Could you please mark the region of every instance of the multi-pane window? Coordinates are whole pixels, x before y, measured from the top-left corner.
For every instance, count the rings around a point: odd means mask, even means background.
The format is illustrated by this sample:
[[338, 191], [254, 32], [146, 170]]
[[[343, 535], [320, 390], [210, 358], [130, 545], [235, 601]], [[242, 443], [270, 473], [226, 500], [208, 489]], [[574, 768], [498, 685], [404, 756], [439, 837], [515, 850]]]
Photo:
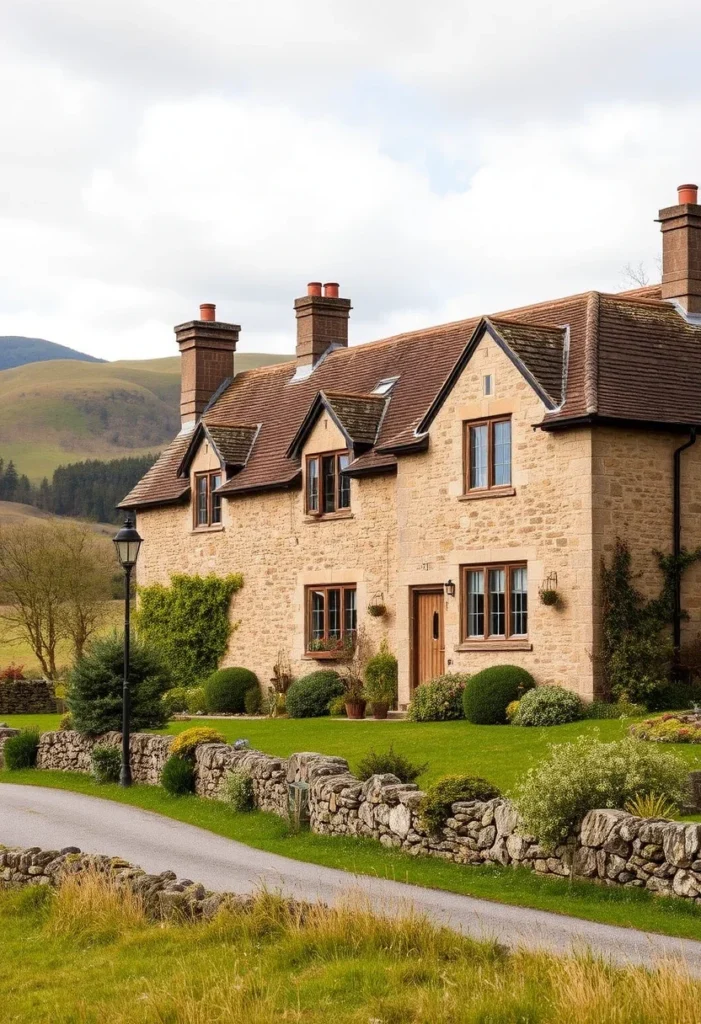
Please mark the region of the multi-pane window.
[[350, 478], [342, 472], [350, 463], [349, 452], [334, 452], [306, 457], [306, 509], [309, 514], [326, 515], [350, 509], [351, 501]]
[[355, 585], [337, 585], [331, 586], [307, 587], [307, 650], [311, 652], [331, 652], [343, 650], [348, 644], [353, 642], [357, 629], [357, 609]]
[[195, 491], [194, 518], [196, 527], [202, 527], [222, 524], [222, 496], [216, 493], [222, 482], [221, 471], [197, 474], [195, 475]]
[[511, 418], [503, 418], [465, 424], [466, 476], [466, 491], [511, 487]]
[[528, 632], [527, 567], [522, 565], [468, 566], [462, 569], [462, 591], [464, 604], [463, 627], [464, 640], [478, 639], [524, 637]]

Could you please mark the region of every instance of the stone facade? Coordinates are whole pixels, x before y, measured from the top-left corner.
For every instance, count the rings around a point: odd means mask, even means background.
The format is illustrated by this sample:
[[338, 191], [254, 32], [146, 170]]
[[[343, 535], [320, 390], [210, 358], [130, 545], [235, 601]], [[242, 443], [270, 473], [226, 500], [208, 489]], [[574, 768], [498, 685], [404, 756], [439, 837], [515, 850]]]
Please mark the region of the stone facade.
[[[452, 814], [439, 834], [431, 834], [423, 827], [418, 810], [423, 794], [415, 784], [403, 784], [394, 775], [375, 775], [363, 782], [351, 773], [346, 760], [310, 752], [294, 754], [284, 760], [252, 750], [237, 750], [226, 744], [210, 744], [197, 747], [195, 765], [196, 792], [203, 797], [218, 799], [228, 773], [235, 768], [252, 776], [256, 808], [285, 817], [290, 813], [290, 785], [300, 784], [308, 798], [309, 828], [317, 834], [367, 837], [414, 855], [434, 856], [460, 864], [494, 863], [526, 867], [542, 875], [583, 877], [701, 901], [701, 825], [639, 818], [618, 810], [591, 810], [584, 820], [579, 833], [549, 852], [520, 830], [517, 810], [504, 798], [453, 803]], [[37, 767], [89, 771], [91, 747], [97, 742], [68, 731], [42, 735]], [[135, 781], [156, 783], [169, 752], [173, 737], [138, 734], [132, 737], [132, 767]], [[120, 736], [112, 732], [98, 741], [119, 744]]]
[[[376, 647], [384, 637], [399, 659], [399, 706], [406, 706], [412, 693], [410, 587], [443, 585], [450, 577], [457, 585], [456, 597], [445, 597], [445, 671], [473, 672], [495, 662], [517, 663], [532, 671], [539, 683], [559, 683], [590, 699], [596, 688], [594, 603], [599, 550], [594, 548], [593, 431], [588, 428], [552, 434], [532, 430], [546, 411], [540, 399], [496, 343], [486, 335], [431, 426], [429, 451], [401, 457], [395, 473], [351, 480], [351, 511], [347, 516], [321, 520], [305, 515], [303, 490], [261, 492], [224, 501], [222, 526], [194, 530], [191, 504], [140, 510], [137, 522], [144, 541], [138, 568], [139, 584], [167, 583], [173, 573], [242, 572], [245, 585], [232, 601], [232, 620], [238, 623], [223, 663], [245, 665], [266, 685], [280, 651], [288, 655], [296, 677], [318, 667], [318, 661], [305, 655], [305, 586], [355, 582], [359, 619]], [[528, 640], [462, 643], [460, 566], [517, 561], [528, 564], [529, 631]], [[463, 494], [463, 423], [480, 417], [511, 414], [513, 494], [473, 499]], [[339, 429], [325, 412], [308, 437], [301, 456], [307, 455], [346, 447]], [[562, 601], [558, 608], [543, 606], [537, 597], [540, 584], [555, 572]], [[205, 440], [193, 461], [192, 473], [218, 465]], [[377, 593], [382, 595], [388, 614], [377, 620], [364, 613]], [[671, 529], [659, 524], [655, 544], [669, 547]], [[484, 375], [492, 374], [494, 394], [481, 398]]]
[[34, 679], [30, 680], [0, 680], [0, 715], [23, 714], [54, 714], [57, 710], [57, 702], [52, 684], [44, 679]]

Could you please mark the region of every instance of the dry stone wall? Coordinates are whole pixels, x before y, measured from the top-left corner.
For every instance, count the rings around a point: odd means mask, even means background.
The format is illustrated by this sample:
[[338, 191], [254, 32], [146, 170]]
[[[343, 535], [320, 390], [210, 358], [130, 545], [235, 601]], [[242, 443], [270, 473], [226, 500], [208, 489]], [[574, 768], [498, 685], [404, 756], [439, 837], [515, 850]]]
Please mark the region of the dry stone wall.
[[52, 684], [44, 679], [35, 679], [31, 680], [0, 680], [0, 715], [23, 714], [54, 714], [57, 710], [57, 702]]
[[[494, 863], [527, 867], [541, 875], [590, 877], [608, 885], [623, 885], [701, 901], [701, 825], [635, 817], [623, 811], [600, 809], [590, 811], [577, 834], [551, 851], [541, 847], [534, 838], [520, 833], [517, 809], [506, 799], [456, 802], [440, 834], [431, 834], [423, 827], [418, 810], [423, 794], [415, 784], [404, 784], [393, 775], [375, 775], [363, 782], [351, 773], [346, 760], [310, 752], [297, 753], [284, 760], [252, 750], [236, 750], [228, 744], [209, 744], [197, 748], [195, 765], [196, 793], [206, 798], [220, 798], [227, 775], [236, 768], [252, 777], [255, 805], [262, 810], [284, 816], [290, 812], [290, 786], [307, 796], [310, 829], [317, 834], [367, 837], [410, 854], [435, 856], [460, 864]], [[120, 735], [112, 732], [96, 741], [72, 732], [42, 734], [37, 767], [81, 771], [90, 771], [90, 754], [96, 742], [119, 745]], [[134, 781], [156, 784], [169, 753], [173, 737], [136, 733], [131, 742]], [[4, 739], [0, 730], [0, 753]]]

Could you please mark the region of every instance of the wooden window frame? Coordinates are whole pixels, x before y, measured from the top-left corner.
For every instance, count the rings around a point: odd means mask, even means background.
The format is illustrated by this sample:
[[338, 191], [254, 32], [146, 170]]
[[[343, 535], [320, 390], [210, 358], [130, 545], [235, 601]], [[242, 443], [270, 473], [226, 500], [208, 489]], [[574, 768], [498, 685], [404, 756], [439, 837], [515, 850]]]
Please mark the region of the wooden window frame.
[[[195, 485], [194, 490], [193, 513], [193, 526], [195, 530], [203, 530], [222, 527], [223, 523], [222, 505], [221, 496], [217, 496], [219, 501], [220, 518], [215, 521], [213, 517], [214, 505], [214, 491], [213, 480], [218, 477], [220, 482], [219, 487], [224, 481], [224, 474], [222, 469], [199, 472], [194, 474]], [[207, 498], [207, 523], [199, 523], [199, 482], [202, 478], [207, 480], [206, 492]]]
[[[463, 470], [464, 474], [463, 491], [464, 495], [473, 495], [484, 494], [488, 492], [499, 493], [513, 493], [513, 432], [512, 415], [504, 415], [463, 422]], [[510, 482], [506, 484], [494, 484], [494, 429], [496, 424], [506, 422], [510, 423], [510, 457], [509, 470]], [[470, 429], [487, 426], [487, 486], [471, 487], [472, 454], [470, 440]]]
[[[350, 492], [348, 505], [340, 507], [341, 489], [341, 476], [340, 461], [342, 457], [347, 457], [350, 462], [351, 454], [348, 449], [340, 449], [308, 454], [305, 458], [305, 479], [304, 483], [305, 493], [305, 513], [316, 518], [328, 518], [348, 516], [351, 511]], [[333, 511], [327, 512], [324, 507], [323, 459], [334, 457], [335, 481], [334, 491], [335, 495], [335, 507]], [[309, 463], [315, 460], [318, 465], [317, 477], [318, 485], [318, 509], [310, 509], [309, 494]]]
[[[305, 585], [305, 655], [320, 660], [325, 660], [338, 658], [346, 655], [346, 638], [348, 634], [345, 624], [345, 593], [351, 591], [355, 593], [356, 628], [351, 633], [357, 635], [358, 608], [357, 599], [357, 583], [332, 583], [332, 584]], [[314, 641], [311, 636], [312, 628], [312, 604], [313, 594], [320, 591], [324, 591], [324, 643], [330, 644], [329, 637], [329, 605], [328, 592], [337, 589], [340, 593], [341, 635], [337, 648], [318, 649], [313, 647]]]
[[[528, 640], [529, 633], [511, 633], [512, 591], [511, 578], [514, 570], [525, 569], [528, 580], [528, 564], [524, 560], [510, 563], [483, 563], [463, 565], [460, 568], [460, 601], [461, 605], [460, 628], [461, 644], [475, 644], [501, 642], [518, 644]], [[505, 634], [490, 634], [489, 629], [491, 611], [489, 604], [489, 573], [492, 569], [505, 571]], [[468, 635], [468, 596], [468, 576], [469, 572], [482, 572], [484, 591], [484, 627], [482, 636]], [[527, 606], [526, 613], [528, 626], [529, 609]]]

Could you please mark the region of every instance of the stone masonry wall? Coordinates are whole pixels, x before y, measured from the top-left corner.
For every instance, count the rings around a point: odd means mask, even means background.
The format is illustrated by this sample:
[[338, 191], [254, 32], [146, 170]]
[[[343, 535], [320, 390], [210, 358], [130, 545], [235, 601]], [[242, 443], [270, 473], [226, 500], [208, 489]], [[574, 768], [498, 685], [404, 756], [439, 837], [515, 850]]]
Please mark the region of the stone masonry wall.
[[23, 714], [55, 714], [57, 709], [57, 702], [52, 684], [42, 678], [34, 680], [0, 680], [0, 715]]
[[[307, 786], [310, 829], [317, 834], [362, 836], [414, 855], [431, 855], [460, 864], [494, 863], [527, 867], [541, 875], [578, 876], [701, 901], [701, 824], [637, 818], [621, 810], [596, 809], [588, 812], [579, 833], [549, 852], [532, 837], [520, 834], [517, 810], [505, 799], [456, 802], [444, 828], [435, 836], [423, 828], [418, 811], [423, 794], [415, 784], [402, 784], [394, 775], [375, 775], [363, 783], [351, 773], [346, 760], [310, 752], [298, 753], [282, 759], [251, 750], [237, 751], [227, 744], [210, 744], [197, 748], [195, 766], [196, 792], [205, 798], [219, 798], [226, 777], [233, 768], [244, 771], [252, 777], [256, 807], [285, 817], [288, 813], [288, 785], [301, 782]], [[90, 752], [95, 742], [70, 731], [42, 735], [37, 767], [90, 771]], [[131, 738], [134, 780], [155, 784], [169, 752], [173, 737], [138, 734]], [[120, 736], [112, 732], [99, 741], [119, 744]]]

